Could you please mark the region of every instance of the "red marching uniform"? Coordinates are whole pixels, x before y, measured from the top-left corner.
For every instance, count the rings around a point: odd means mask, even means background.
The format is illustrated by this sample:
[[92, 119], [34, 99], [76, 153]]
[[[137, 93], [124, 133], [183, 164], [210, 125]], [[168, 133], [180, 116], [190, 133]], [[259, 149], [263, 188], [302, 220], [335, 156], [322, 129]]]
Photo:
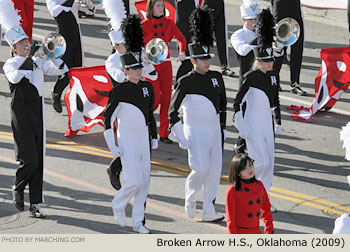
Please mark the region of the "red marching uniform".
[[[168, 115], [168, 111], [170, 104], [171, 95], [172, 87], [172, 65], [170, 61], [166, 61], [158, 65], [154, 65], [158, 74], [158, 79], [154, 81], [144, 78], [148, 81], [152, 83], [154, 91], [155, 97], [154, 109], [155, 111], [160, 104], [160, 118], [159, 137], [168, 137], [169, 133], [168, 130], [169, 122]], [[180, 52], [186, 52], [186, 40], [184, 36], [172, 20], [167, 17], [162, 17], [160, 18], [153, 18], [144, 20], [141, 24], [143, 28], [144, 34], [144, 42], [147, 44], [151, 39], [156, 38], [160, 38], [164, 40], [167, 46], [174, 36], [178, 40], [179, 44], [179, 48]], [[168, 53], [168, 58], [170, 57], [170, 53]]]
[[34, 0], [12, 0], [12, 1], [14, 4], [15, 9], [17, 9], [21, 11], [18, 13], [21, 17], [22, 18], [21, 25], [24, 31], [29, 38], [30, 43], [32, 40], [32, 29], [33, 25], [34, 5]]
[[260, 181], [256, 182], [246, 183], [241, 180], [241, 190], [237, 191], [233, 184], [228, 188], [225, 199], [226, 215], [228, 232], [231, 234], [261, 234], [259, 223], [260, 209], [261, 211], [261, 215], [265, 225], [264, 234], [273, 234], [273, 221], [272, 214], [270, 209], [271, 205], [267, 194], [263, 184]]

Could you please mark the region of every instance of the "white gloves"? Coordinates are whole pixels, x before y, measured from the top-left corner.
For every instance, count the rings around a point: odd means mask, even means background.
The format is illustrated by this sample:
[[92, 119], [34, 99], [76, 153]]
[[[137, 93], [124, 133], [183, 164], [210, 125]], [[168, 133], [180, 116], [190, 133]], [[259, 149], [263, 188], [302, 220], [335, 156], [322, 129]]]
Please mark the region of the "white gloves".
[[186, 58], [186, 56], [184, 52], [181, 52], [179, 55], [179, 59], [180, 61], [184, 61]]
[[239, 111], [235, 113], [234, 118], [234, 126], [238, 129], [239, 133], [240, 136], [245, 139], [249, 138], [249, 135], [244, 124], [244, 121], [242, 111]]
[[109, 129], [104, 131], [104, 137], [107, 144], [111, 152], [114, 157], [118, 157], [122, 156], [122, 153], [120, 148], [115, 144], [115, 140], [114, 133], [112, 128]]
[[121, 149], [117, 146], [115, 145], [114, 147], [110, 149], [113, 156], [117, 158], [122, 156], [122, 154]]
[[188, 149], [190, 148], [190, 144], [188, 140], [186, 139], [184, 135], [183, 128], [181, 121], [178, 121], [171, 129], [171, 130], [175, 138], [178, 140], [180, 148], [184, 149]]
[[144, 78], [145, 77], [153, 81], [155, 81], [158, 77], [157, 71], [156, 70], [153, 64], [145, 62], [143, 62], [143, 66], [144, 66], [142, 70], [142, 74]]
[[158, 147], [158, 140], [156, 139], [152, 139], [151, 142], [151, 148], [153, 149], [157, 149]]
[[275, 135], [278, 135], [282, 133], [282, 126], [278, 124], [275, 126]]
[[226, 130], [224, 128], [223, 131], [223, 139], [225, 142], [227, 135], [226, 134]]

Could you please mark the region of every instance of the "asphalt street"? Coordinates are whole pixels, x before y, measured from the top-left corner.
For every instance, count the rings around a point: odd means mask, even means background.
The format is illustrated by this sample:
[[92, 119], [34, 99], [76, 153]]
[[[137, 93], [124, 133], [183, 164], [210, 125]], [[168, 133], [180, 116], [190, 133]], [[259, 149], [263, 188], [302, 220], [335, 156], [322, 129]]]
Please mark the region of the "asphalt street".
[[[271, 190], [271, 202], [279, 211], [273, 215], [276, 234], [328, 234], [332, 232], [335, 218], [342, 214], [350, 211], [350, 187], [346, 179], [350, 172], [349, 162], [344, 159], [345, 152], [339, 139], [339, 131], [350, 119], [350, 91], [345, 92], [332, 110], [318, 112], [308, 124], [291, 119], [291, 111], [286, 110], [286, 106], [295, 105], [309, 107], [314, 99], [314, 81], [321, 64], [319, 48], [344, 47], [348, 45], [349, 35], [346, 22], [305, 14], [305, 45], [301, 75], [301, 85], [309, 94], [304, 98], [289, 93], [289, 65], [283, 65], [281, 72], [281, 86], [284, 91], [280, 93], [283, 133], [276, 137], [275, 173]], [[65, 106], [62, 114], [54, 112], [50, 95], [56, 78], [45, 77], [44, 90], [47, 139], [47, 157], [45, 161], [44, 186], [45, 202], [43, 207], [48, 216], [43, 220], [30, 217], [27, 203], [24, 212], [18, 212], [12, 204], [11, 191], [17, 166], [14, 155], [14, 147], [10, 121], [10, 107], [11, 97], [7, 81], [1, 69], [0, 77], [0, 234], [35, 234], [39, 233], [76, 234], [112, 234], [133, 233], [131, 225], [131, 204], [127, 208], [127, 228], [122, 228], [115, 223], [112, 212], [111, 203], [115, 190], [110, 186], [106, 171], [112, 156], [108, 150], [103, 137], [103, 128], [97, 125], [88, 133], [82, 133], [70, 138], [63, 137], [68, 125], [68, 115]], [[225, 221], [218, 224], [201, 222], [202, 204], [201, 197], [197, 204], [198, 212], [195, 219], [189, 219], [184, 212], [184, 188], [186, 176], [189, 172], [187, 161], [187, 153], [176, 144], [169, 145], [159, 142], [159, 148], [152, 153], [152, 172], [146, 211], [146, 226], [155, 234], [227, 234]], [[81, 18], [81, 25], [85, 54], [85, 66], [102, 65], [111, 52], [111, 45], [108, 37], [107, 22], [102, 6], [98, 6], [95, 18]], [[216, 202], [217, 212], [225, 214], [225, 193], [228, 186], [227, 177], [229, 163], [233, 156], [232, 148], [238, 136], [232, 122], [233, 110], [232, 103], [238, 89], [238, 78], [224, 77], [228, 99], [227, 136], [225, 143], [221, 182]], [[43, 36], [56, 30], [55, 21], [49, 13], [44, 0], [35, 1], [33, 38], [40, 41]], [[239, 10], [240, 0], [225, 0], [229, 36], [242, 26]], [[0, 50], [0, 68], [10, 56], [10, 48], [3, 40]], [[229, 61], [232, 69], [238, 73], [238, 65], [231, 45], [229, 43]], [[212, 63], [212, 70], [220, 70], [218, 58], [213, 58]], [[170, 46], [172, 56], [176, 56], [176, 43], [172, 42]], [[180, 63], [173, 61], [173, 68], [175, 73]], [[159, 124], [159, 115], [157, 110], [156, 119]], [[29, 195], [26, 190], [25, 200]]]

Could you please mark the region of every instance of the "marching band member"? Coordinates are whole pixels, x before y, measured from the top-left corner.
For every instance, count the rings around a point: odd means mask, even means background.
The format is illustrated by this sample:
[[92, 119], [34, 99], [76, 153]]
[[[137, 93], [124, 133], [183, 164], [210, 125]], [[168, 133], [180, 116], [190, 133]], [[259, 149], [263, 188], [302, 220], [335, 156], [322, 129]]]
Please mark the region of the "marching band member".
[[[147, 19], [142, 22], [142, 25], [145, 37], [145, 43], [147, 44], [152, 38], [161, 38], [168, 44], [174, 36], [178, 40], [180, 53], [179, 57], [181, 61], [185, 59], [186, 39], [172, 20], [165, 16], [165, 11], [164, 0], [148, 0], [147, 5], [147, 13], [146, 15]], [[160, 141], [171, 144], [172, 142], [168, 137], [169, 133], [168, 130], [169, 124], [168, 115], [168, 111], [170, 103], [172, 86], [172, 65], [170, 61], [165, 61], [162, 63], [155, 66], [158, 76], [157, 80], [153, 81], [147, 78], [145, 79], [151, 82], [153, 86], [155, 94], [155, 99], [154, 110], [156, 110], [160, 104], [160, 124], [159, 131]], [[169, 53], [168, 57], [170, 57]]]
[[[302, 60], [304, 44], [304, 29], [302, 13], [300, 0], [291, 1], [289, 0], [270, 0], [272, 9], [272, 12], [276, 22], [278, 22], [284, 18], [289, 17], [295, 19], [298, 23], [300, 27], [300, 34], [299, 38], [296, 43], [291, 46], [290, 69], [290, 84], [291, 88], [290, 92], [297, 95], [302, 96], [307, 95], [306, 91], [302, 90], [300, 86], [300, 73], [302, 65]], [[283, 61], [283, 57], [277, 57], [274, 64], [274, 68], [279, 74]]]
[[[65, 53], [61, 58], [66, 63], [69, 68], [74, 67], [81, 67], [83, 63], [83, 56], [82, 41], [79, 23], [78, 11], [79, 5], [73, 0], [45, 0], [49, 11], [54, 18], [58, 26], [58, 32], [65, 38], [67, 46]], [[69, 84], [69, 78], [68, 72], [58, 78], [56, 82], [52, 91], [53, 107], [57, 113], [61, 113], [62, 111], [61, 96], [64, 90]]]
[[[258, 17], [257, 29], [258, 29], [257, 45], [254, 50], [255, 61], [253, 65], [253, 69], [245, 74], [243, 78], [242, 84], [236, 96], [234, 103], [234, 109], [235, 113], [234, 118], [235, 126], [239, 131], [239, 136], [246, 140], [247, 147], [249, 156], [255, 161], [255, 170], [256, 178], [262, 181], [268, 193], [272, 182], [274, 167], [274, 141], [273, 118], [271, 108], [274, 108], [276, 124], [275, 127], [275, 135], [282, 133], [278, 86], [279, 80], [279, 75], [272, 69], [274, 60], [272, 45], [275, 33], [273, 17], [268, 9], [261, 11]], [[246, 101], [247, 105], [244, 117], [242, 111], [242, 104]], [[276, 211], [274, 207], [272, 211]]]
[[[124, 82], [117, 85], [112, 89], [105, 113], [105, 129], [104, 136], [108, 146], [115, 158], [120, 157], [123, 167], [123, 171], [122, 175], [124, 182], [120, 190], [116, 192], [112, 204], [114, 217], [118, 224], [123, 227], [126, 226], [125, 208], [132, 197], [134, 197], [134, 203], [132, 213], [133, 230], [142, 234], [147, 234], [151, 232], [143, 225], [144, 217], [144, 205], [146, 201], [150, 179], [150, 171], [151, 167], [150, 156], [150, 147], [149, 130], [151, 131], [155, 141], [151, 143], [153, 149], [156, 141], [156, 125], [153, 113], [154, 99], [154, 94], [152, 84], [141, 80], [142, 69], [141, 54], [141, 47], [143, 44], [143, 36], [140, 24], [141, 19], [134, 14], [123, 21], [122, 27], [126, 43], [127, 53], [121, 56], [121, 59], [126, 77]], [[116, 119], [118, 123], [117, 135], [118, 147], [116, 144], [113, 129], [113, 124]]]
[[[198, 8], [192, 14], [190, 20], [194, 33], [193, 43], [189, 44], [189, 50], [194, 70], [185, 75], [178, 80], [172, 98], [169, 113], [171, 132], [178, 141], [181, 148], [188, 149], [188, 155], [189, 165], [192, 171], [186, 179], [185, 196], [185, 211], [190, 218], [195, 218], [196, 199], [202, 187], [203, 189], [203, 221], [210, 221], [214, 222], [223, 220], [224, 216], [216, 213], [214, 203], [218, 190], [222, 167], [222, 143], [223, 139], [222, 134], [226, 125], [226, 105], [227, 103], [224, 82], [221, 73], [209, 70], [210, 62], [209, 46], [213, 46], [213, 27], [212, 16], [207, 8], [202, 9]], [[183, 125], [181, 122], [179, 115], [180, 107], [183, 111]]]
[[7, 60], [3, 67], [5, 75], [9, 83], [12, 96], [11, 109], [12, 118], [11, 123], [14, 137], [16, 160], [20, 162], [16, 174], [15, 184], [13, 187], [13, 202], [18, 210], [24, 211], [24, 189], [29, 184], [29, 196], [30, 206], [29, 210], [34, 217], [40, 218], [45, 217], [45, 213], [41, 209], [39, 204], [43, 202], [43, 172], [45, 149], [45, 132], [44, 101], [43, 97], [44, 91], [43, 87], [44, 75], [60, 75], [65, 73], [68, 69], [61, 59], [53, 60], [44, 60], [33, 57], [34, 53], [40, 47], [35, 43], [30, 45], [28, 36], [25, 33], [19, 22], [20, 18], [15, 11], [13, 4], [10, 0], [2, 0], [0, 12], [0, 22], [6, 30], [4, 37], [7, 42], [11, 47], [12, 53], [14, 57]]
[[[176, 0], [174, 1], [175, 5], [175, 22], [177, 26], [182, 33], [185, 37], [188, 44], [190, 41], [192, 36], [190, 32], [189, 22], [189, 18], [191, 14], [195, 8], [199, 8], [203, 5], [203, 0]], [[193, 66], [190, 59], [185, 59], [187, 60], [182, 61], [177, 71], [175, 80], [177, 81], [180, 77], [186, 74], [192, 70]], [[189, 55], [188, 48], [186, 49], [186, 53], [187, 57]]]
[[[126, 81], [126, 75], [122, 64], [121, 57], [126, 54], [125, 40], [122, 32], [120, 27], [122, 20], [126, 17], [124, 3], [120, 0], [104, 0], [103, 4], [106, 14], [110, 21], [110, 25], [112, 30], [108, 35], [115, 49], [115, 53], [109, 56], [105, 63], [106, 69], [114, 88], [118, 83], [122, 83]], [[107, 171], [111, 184], [116, 190], [120, 189], [121, 185], [119, 176], [122, 168], [120, 157], [113, 159], [110, 165], [107, 169]], [[154, 81], [157, 79], [157, 73], [153, 65], [143, 62], [142, 75], [143, 76]]]
[[[241, 16], [243, 24], [243, 28], [238, 30], [232, 34], [231, 39], [231, 43], [233, 47], [237, 54], [237, 58], [240, 66], [239, 77], [239, 87], [241, 87], [242, 83], [243, 76], [246, 72], [250, 71], [254, 61], [254, 55], [253, 48], [256, 46], [249, 44], [257, 37], [256, 28], [256, 19], [259, 12], [259, 7], [256, 0], [249, 0], [244, 2], [240, 7]], [[238, 136], [237, 142], [234, 146], [234, 154], [244, 153], [246, 149], [246, 144], [244, 139]], [[245, 108], [245, 104], [243, 107], [243, 115]]]
[[207, 5], [213, 12], [214, 20], [215, 38], [219, 59], [221, 65], [222, 71], [222, 75], [228, 76], [233, 78], [235, 74], [230, 68], [229, 70], [228, 59], [227, 36], [227, 28], [225, 10], [225, 5], [224, 0], [203, 0], [203, 5]]

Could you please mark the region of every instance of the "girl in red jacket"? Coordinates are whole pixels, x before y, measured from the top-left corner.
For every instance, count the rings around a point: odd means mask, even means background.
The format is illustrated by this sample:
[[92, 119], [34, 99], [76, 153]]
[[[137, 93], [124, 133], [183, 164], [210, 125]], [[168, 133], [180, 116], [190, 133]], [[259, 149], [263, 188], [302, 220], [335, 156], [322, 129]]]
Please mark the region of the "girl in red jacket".
[[[185, 60], [186, 40], [184, 36], [172, 20], [165, 16], [164, 0], [147, 0], [147, 11], [146, 15], [147, 19], [142, 22], [142, 25], [144, 33], [144, 41], [146, 45], [151, 39], [160, 38], [164, 40], [167, 46], [174, 36], [178, 40], [180, 53], [179, 56], [180, 60]], [[168, 137], [169, 134], [168, 129], [169, 124], [168, 111], [170, 103], [172, 86], [172, 65], [170, 61], [165, 61], [158, 65], [154, 65], [158, 74], [158, 79], [154, 81], [147, 79], [146, 80], [152, 83], [155, 95], [155, 100], [154, 109], [155, 111], [160, 104], [160, 124], [159, 131], [160, 141], [167, 143], [173, 143]], [[168, 58], [171, 56], [168, 53]]]
[[265, 229], [264, 234], [273, 234], [273, 221], [272, 214], [270, 209], [271, 205], [267, 194], [263, 184], [255, 178], [254, 161], [246, 154], [239, 153], [232, 159], [229, 170], [229, 180], [232, 185], [227, 190], [225, 199], [226, 211], [227, 226], [229, 234], [262, 234], [259, 225], [259, 219], [260, 213], [264, 223]]

